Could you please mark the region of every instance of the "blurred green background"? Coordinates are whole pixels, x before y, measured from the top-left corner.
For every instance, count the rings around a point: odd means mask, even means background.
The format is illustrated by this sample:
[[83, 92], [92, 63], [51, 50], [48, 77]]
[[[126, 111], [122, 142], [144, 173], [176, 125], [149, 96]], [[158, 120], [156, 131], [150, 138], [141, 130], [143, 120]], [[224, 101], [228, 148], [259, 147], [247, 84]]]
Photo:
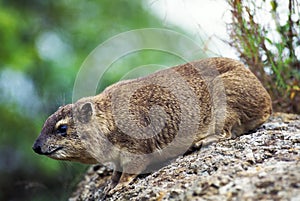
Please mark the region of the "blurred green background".
[[[78, 71], [84, 60], [95, 47], [116, 34], [134, 29], [153, 27], [163, 27], [163, 23], [145, 9], [141, 1], [113, 1], [109, 0], [95, 1], [63, 0], [59, 1], [41, 0], [24, 1], [20, 0], [0, 0], [0, 148], [0, 200], [66, 200], [80, 179], [87, 166], [74, 163], [57, 161], [35, 154], [31, 148], [34, 141], [38, 135], [46, 118], [60, 106], [71, 102], [73, 85]], [[130, 68], [151, 63], [156, 63], [164, 65], [170, 65], [182, 63], [181, 59], [165, 53], [146, 50], [129, 55], [123, 61], [115, 64], [127, 66], [108, 73], [99, 85], [99, 91], [108, 85], [119, 80]]]
[[[47, 0], [33, 0], [29, 1], [19, 0], [0, 0], [0, 200], [31, 200], [35, 201], [66, 200], [79, 182], [87, 166], [76, 163], [56, 161], [34, 153], [31, 148], [41, 129], [46, 118], [61, 106], [72, 102], [72, 92], [77, 73], [88, 55], [99, 45], [114, 36], [127, 31], [144, 28], [166, 28], [187, 34], [178, 28], [166, 23], [165, 19], [159, 19], [150, 12], [144, 1], [136, 0], [90, 0], [86, 1], [70, 0], [51, 1]], [[238, 1], [232, 0], [225, 0], [230, 6], [232, 21], [227, 28], [231, 39], [228, 43], [237, 50], [240, 60], [244, 62], [260, 80], [272, 96], [274, 111], [290, 112], [299, 113], [300, 87], [299, 37], [300, 13], [295, 0], [289, 0], [289, 12], [281, 12], [276, 6], [271, 7], [272, 15], [270, 22], [279, 25], [272, 31], [269, 26], [264, 26], [253, 20], [257, 10], [268, 11], [268, 4], [275, 5], [279, 4], [279, 0], [261, 1], [267, 5], [254, 7], [246, 5], [255, 5], [255, 1], [249, 0]], [[140, 73], [145, 74], [145, 68], [132, 71], [133, 68], [152, 64], [168, 66], [184, 63], [182, 59], [174, 55], [164, 52], [152, 50], [143, 50], [126, 55], [115, 62], [105, 74], [98, 84], [98, 92], [102, 91], [105, 87], [119, 80], [123, 77], [132, 77], [131, 71], [136, 76]], [[205, 41], [201, 40], [202, 35], [193, 34], [192, 38], [206, 49]], [[278, 33], [281, 39], [278, 43], [276, 38], [268, 38], [268, 33]], [[280, 18], [289, 19], [283, 24], [277, 23]], [[177, 40], [173, 45], [184, 48]], [[208, 57], [199, 51], [199, 58]], [[279, 85], [277, 79], [283, 79], [284, 84]], [[146, 70], [148, 74], [158, 68]], [[270, 55], [271, 60], [266, 59], [265, 55]], [[286, 54], [276, 54], [285, 50]], [[293, 44], [287, 49], [290, 40]], [[264, 41], [268, 42], [269, 46], [265, 46]]]

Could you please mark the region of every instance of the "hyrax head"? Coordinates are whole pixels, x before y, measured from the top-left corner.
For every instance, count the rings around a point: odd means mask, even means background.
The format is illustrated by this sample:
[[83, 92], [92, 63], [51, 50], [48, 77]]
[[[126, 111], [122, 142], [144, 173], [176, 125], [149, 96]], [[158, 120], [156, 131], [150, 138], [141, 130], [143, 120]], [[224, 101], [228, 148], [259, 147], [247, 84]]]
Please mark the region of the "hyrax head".
[[88, 102], [82, 103], [70, 104], [59, 108], [56, 112], [47, 119], [38, 138], [36, 140], [32, 148], [36, 153], [47, 156], [51, 158], [59, 160], [63, 160], [76, 161], [84, 163], [96, 163], [96, 160], [88, 154], [84, 145], [78, 135], [78, 132], [80, 132], [80, 124], [88, 124], [92, 117], [93, 113], [92, 103]]

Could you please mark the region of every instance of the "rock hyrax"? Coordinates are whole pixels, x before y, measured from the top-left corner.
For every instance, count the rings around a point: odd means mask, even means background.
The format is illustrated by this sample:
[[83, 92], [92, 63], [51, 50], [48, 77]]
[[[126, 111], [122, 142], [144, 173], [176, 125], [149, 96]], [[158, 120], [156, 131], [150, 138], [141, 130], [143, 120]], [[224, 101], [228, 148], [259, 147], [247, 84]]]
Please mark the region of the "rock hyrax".
[[110, 184], [106, 187], [106, 192], [112, 192], [130, 182], [136, 175], [146, 171], [149, 167], [184, 153], [192, 148], [199, 147], [204, 144], [218, 140], [233, 138], [256, 128], [266, 121], [272, 112], [270, 96], [255, 76], [240, 62], [226, 58], [211, 58], [188, 63], [159, 71], [146, 77], [119, 82], [107, 88], [101, 93], [95, 96], [83, 98], [74, 103], [63, 106], [46, 120], [40, 135], [33, 145], [33, 150], [37, 153], [59, 160], [65, 160], [76, 161], [89, 164], [111, 162], [116, 166]]

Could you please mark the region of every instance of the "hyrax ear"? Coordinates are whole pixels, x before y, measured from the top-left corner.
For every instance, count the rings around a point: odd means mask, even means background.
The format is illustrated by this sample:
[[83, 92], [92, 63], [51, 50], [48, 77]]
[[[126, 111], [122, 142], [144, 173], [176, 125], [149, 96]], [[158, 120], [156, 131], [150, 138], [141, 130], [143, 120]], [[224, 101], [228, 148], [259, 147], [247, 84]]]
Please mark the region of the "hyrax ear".
[[82, 123], [87, 123], [91, 120], [93, 113], [92, 103], [88, 102], [87, 103], [83, 103], [83, 104], [79, 106], [78, 115], [78, 120]]

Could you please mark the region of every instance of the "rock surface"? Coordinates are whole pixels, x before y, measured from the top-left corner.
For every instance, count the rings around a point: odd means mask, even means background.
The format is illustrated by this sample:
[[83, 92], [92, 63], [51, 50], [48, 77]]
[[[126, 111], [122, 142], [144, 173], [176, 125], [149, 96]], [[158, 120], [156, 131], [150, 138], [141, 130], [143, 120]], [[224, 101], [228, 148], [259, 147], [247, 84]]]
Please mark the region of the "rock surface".
[[[140, 175], [132, 184], [109, 197], [106, 197], [105, 200], [182, 200], [210, 200], [214, 201], [235, 200], [290, 200], [295, 201], [300, 200], [300, 116], [290, 114], [276, 113], [270, 119], [270, 120], [253, 133], [247, 134], [235, 139], [218, 142], [184, 157], [182, 156], [174, 160], [168, 165], [153, 173], [148, 175]], [[98, 165], [90, 167], [83, 180], [78, 184], [77, 189], [73, 194], [69, 200], [71, 201], [80, 200], [100, 200], [104, 199], [102, 194], [104, 186], [109, 178], [112, 172], [108, 167]]]

